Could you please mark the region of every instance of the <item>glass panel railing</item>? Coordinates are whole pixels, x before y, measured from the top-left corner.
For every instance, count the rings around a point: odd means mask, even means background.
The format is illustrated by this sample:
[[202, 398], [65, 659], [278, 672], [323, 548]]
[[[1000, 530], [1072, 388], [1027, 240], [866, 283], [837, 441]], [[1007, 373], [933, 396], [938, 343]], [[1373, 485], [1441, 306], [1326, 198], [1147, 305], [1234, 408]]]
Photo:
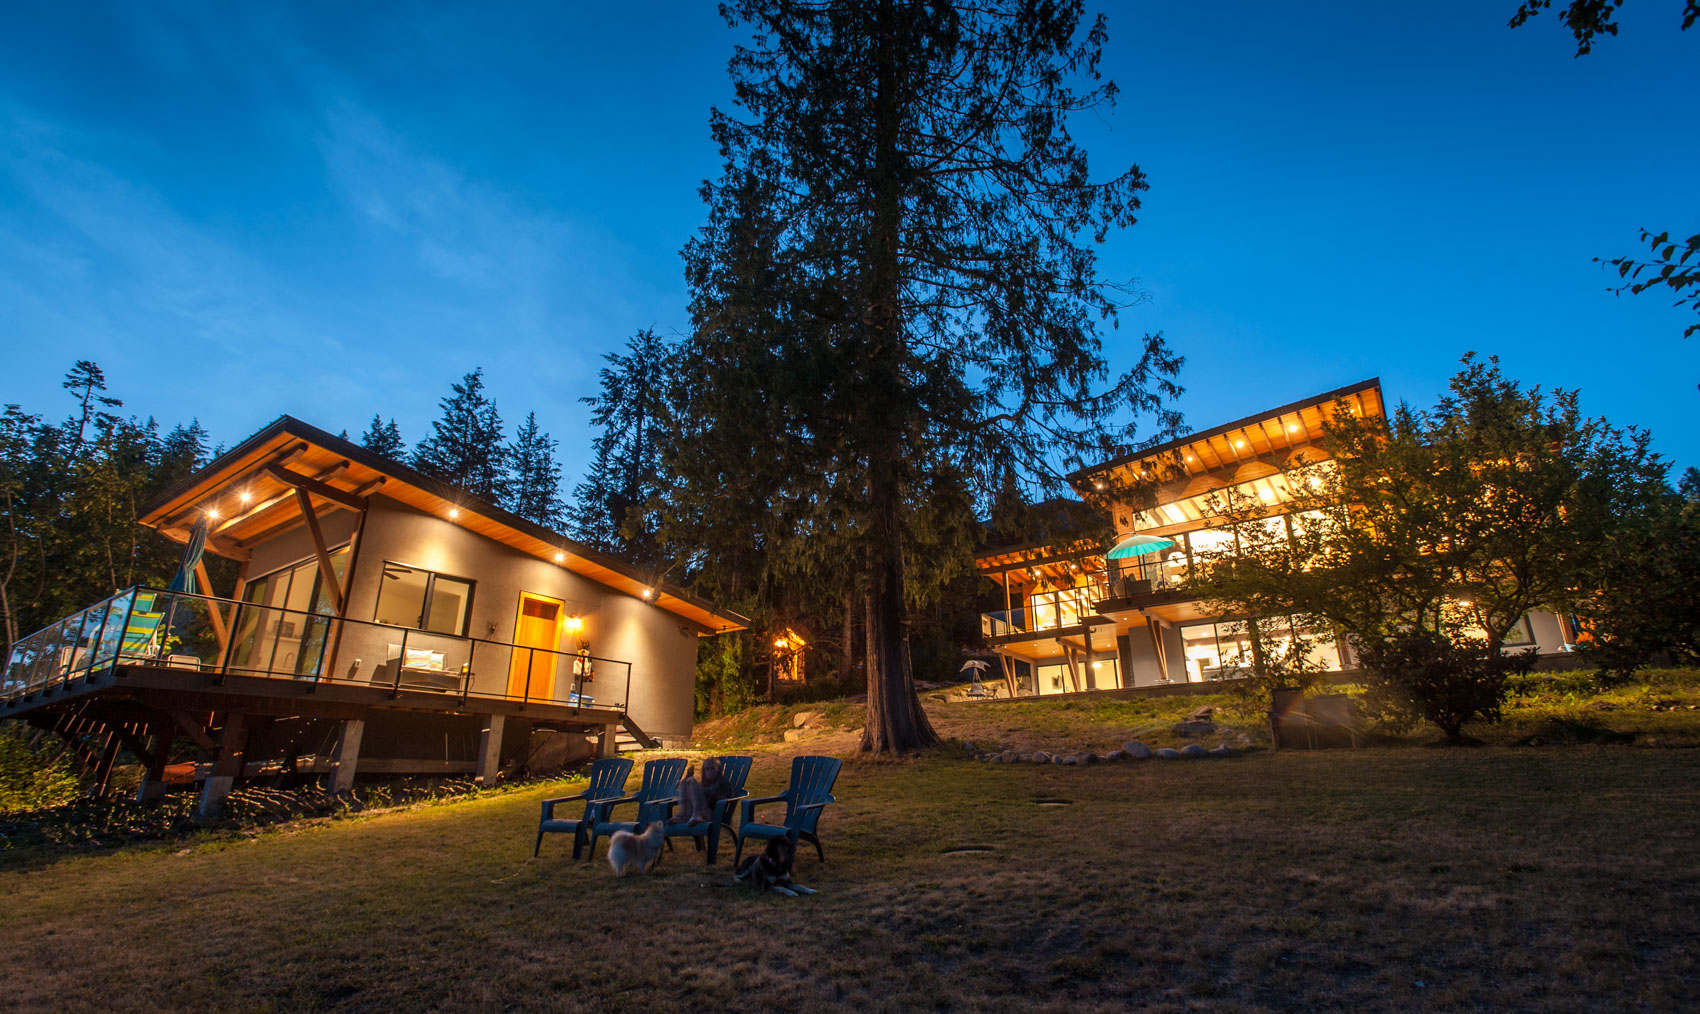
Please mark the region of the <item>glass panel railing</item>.
[[189, 593], [136, 588], [68, 617], [15, 643], [0, 674], [0, 698], [9, 699], [121, 665], [300, 680], [363, 683], [401, 693], [438, 693], [462, 697], [497, 698], [570, 707], [623, 711], [630, 697], [630, 662], [363, 621]]

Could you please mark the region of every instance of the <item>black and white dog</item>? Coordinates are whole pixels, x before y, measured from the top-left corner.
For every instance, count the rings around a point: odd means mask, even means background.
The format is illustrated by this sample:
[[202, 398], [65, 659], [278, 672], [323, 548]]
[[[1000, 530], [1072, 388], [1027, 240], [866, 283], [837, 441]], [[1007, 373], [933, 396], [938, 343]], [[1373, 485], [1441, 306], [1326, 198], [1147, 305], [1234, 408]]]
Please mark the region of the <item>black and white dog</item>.
[[803, 894], [816, 894], [815, 890], [793, 883], [791, 877], [796, 845], [796, 831], [787, 836], [771, 839], [763, 853], [744, 859], [735, 874], [735, 880], [743, 881], [760, 891], [772, 890], [788, 897], [797, 897]]

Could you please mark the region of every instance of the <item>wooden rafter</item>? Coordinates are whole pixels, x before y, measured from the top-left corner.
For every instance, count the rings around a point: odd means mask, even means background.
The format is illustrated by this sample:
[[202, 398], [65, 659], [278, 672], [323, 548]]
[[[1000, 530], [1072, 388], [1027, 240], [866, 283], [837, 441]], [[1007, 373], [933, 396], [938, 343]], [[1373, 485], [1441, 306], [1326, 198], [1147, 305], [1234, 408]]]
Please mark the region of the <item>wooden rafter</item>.
[[304, 518], [308, 528], [316, 555], [324, 589], [330, 592], [337, 617], [346, 616], [344, 595], [340, 580], [336, 574], [307, 489], [302, 486], [296, 486], [295, 491]]

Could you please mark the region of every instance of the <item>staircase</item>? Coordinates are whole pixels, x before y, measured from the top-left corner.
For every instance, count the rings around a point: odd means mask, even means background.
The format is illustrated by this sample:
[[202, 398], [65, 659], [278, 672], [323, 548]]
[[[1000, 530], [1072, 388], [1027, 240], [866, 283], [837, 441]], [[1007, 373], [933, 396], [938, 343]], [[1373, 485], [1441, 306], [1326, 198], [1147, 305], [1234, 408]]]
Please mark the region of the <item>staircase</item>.
[[625, 753], [639, 750], [656, 748], [660, 744], [642, 730], [627, 714], [621, 719], [621, 727], [617, 730], [615, 744], [617, 753]]

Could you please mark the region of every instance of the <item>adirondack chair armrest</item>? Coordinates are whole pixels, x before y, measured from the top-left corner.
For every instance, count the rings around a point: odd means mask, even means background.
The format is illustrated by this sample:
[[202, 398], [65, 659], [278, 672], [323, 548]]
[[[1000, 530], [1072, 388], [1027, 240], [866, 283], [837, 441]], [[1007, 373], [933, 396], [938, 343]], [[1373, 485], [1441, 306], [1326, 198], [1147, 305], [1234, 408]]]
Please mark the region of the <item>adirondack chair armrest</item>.
[[822, 808], [836, 801], [830, 799], [819, 803], [802, 804], [795, 807], [795, 811], [813, 810]]
[[773, 796], [759, 797], [747, 797], [741, 800], [740, 815], [740, 823], [752, 822], [754, 811], [757, 805], [788, 801], [788, 796], [782, 794]]
[[577, 794], [541, 800], [542, 814], [542, 819], [552, 819], [555, 806], [561, 803], [588, 798], [589, 791], [588, 789]]

